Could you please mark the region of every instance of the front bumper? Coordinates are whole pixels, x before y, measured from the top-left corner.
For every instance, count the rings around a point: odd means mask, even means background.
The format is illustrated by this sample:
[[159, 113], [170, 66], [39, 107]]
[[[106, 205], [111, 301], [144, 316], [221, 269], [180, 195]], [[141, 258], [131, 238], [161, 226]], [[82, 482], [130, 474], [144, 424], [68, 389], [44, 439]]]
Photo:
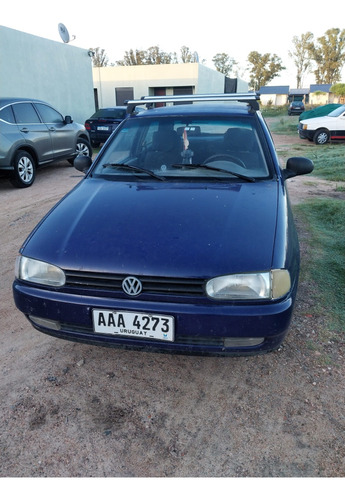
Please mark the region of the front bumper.
[[[251, 305], [217, 303], [213, 301], [200, 301], [200, 303], [127, 300], [71, 294], [37, 288], [15, 280], [13, 285], [14, 301], [19, 310], [24, 313], [34, 327], [43, 333], [69, 340], [103, 346], [133, 348], [169, 352], [222, 355], [228, 354], [245, 355], [269, 351], [279, 348], [286, 334], [291, 320], [294, 298], [290, 295], [282, 301]], [[123, 310], [161, 315], [172, 315], [175, 319], [175, 338], [173, 342], [149, 339], [123, 337], [94, 333], [92, 321], [92, 312], [94, 308], [113, 310]], [[52, 321], [57, 326], [51, 327]]]
[[313, 140], [313, 136], [315, 132], [315, 131], [306, 130], [301, 127], [298, 127], [298, 134], [301, 139], [304, 139]]

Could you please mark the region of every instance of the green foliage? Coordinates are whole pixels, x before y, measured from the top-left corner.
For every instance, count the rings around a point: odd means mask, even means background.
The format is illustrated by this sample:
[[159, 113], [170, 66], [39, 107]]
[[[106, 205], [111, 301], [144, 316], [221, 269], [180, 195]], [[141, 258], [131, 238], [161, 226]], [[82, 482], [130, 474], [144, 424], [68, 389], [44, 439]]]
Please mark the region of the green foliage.
[[338, 82], [341, 77], [341, 70], [345, 62], [345, 29], [341, 31], [339, 28], [333, 28], [326, 31], [324, 36], [317, 38], [317, 44], [311, 44], [309, 51], [310, 56], [316, 64], [316, 69], [314, 72], [317, 84], [332, 84]]
[[237, 64], [235, 60], [225, 53], [218, 53], [213, 57], [212, 62], [214, 63], [216, 70], [222, 73], [226, 76], [229, 76], [232, 70], [233, 66]]
[[180, 61], [183, 63], [190, 63], [197, 62], [198, 56], [196, 52], [192, 53], [188, 47], [182, 46], [180, 50], [180, 60], [176, 52], [165, 52], [160, 49], [158, 45], [150, 47], [146, 50], [131, 49], [125, 52], [124, 58], [115, 62], [119, 66], [146, 65], [169, 64], [176, 64]]
[[92, 58], [93, 66], [96, 67], [104, 67], [108, 65], [108, 58], [104, 49], [100, 49], [100, 47], [95, 47], [97, 48], [90, 48], [89, 50], [91, 54], [92, 52]]
[[332, 85], [332, 87], [330, 89], [331, 92], [340, 97], [345, 97], [345, 83], [339, 83]]
[[255, 51], [251, 51], [248, 56], [248, 61], [250, 65], [250, 87], [255, 90], [259, 90], [261, 86], [265, 86], [272, 80], [279, 75], [282, 70], [286, 69], [282, 64], [281, 59], [275, 54], [271, 54], [267, 53], [263, 55]]
[[344, 229], [345, 211], [345, 201], [326, 198], [317, 198], [299, 205], [295, 210], [303, 217], [309, 228], [310, 238], [308, 242], [311, 259], [308, 259], [307, 268], [307, 273], [318, 286], [318, 293], [323, 313], [332, 329], [344, 332], [345, 318], [345, 271], [345, 233]]
[[297, 88], [302, 88], [302, 84], [304, 75], [310, 71], [312, 66], [312, 63], [310, 55], [310, 49], [313, 39], [313, 35], [310, 31], [306, 33], [301, 35], [300, 38], [294, 36], [292, 40], [294, 45], [294, 51], [289, 51], [289, 55], [293, 60], [297, 70], [296, 81], [297, 79]]

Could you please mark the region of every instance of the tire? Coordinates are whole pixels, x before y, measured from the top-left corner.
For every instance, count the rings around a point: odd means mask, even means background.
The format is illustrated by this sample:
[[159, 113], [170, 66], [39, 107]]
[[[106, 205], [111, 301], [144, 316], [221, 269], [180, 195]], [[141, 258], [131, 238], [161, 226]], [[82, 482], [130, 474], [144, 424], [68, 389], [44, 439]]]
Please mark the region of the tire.
[[32, 185], [35, 179], [36, 173], [36, 162], [30, 154], [23, 150], [18, 150], [15, 155], [12, 164], [14, 168], [14, 172], [11, 176], [10, 180], [13, 186], [19, 188], [24, 188], [28, 187]]
[[328, 130], [326, 129], [319, 129], [321, 130], [317, 130], [313, 137], [313, 140], [316, 145], [321, 145], [325, 144], [329, 141], [330, 137], [330, 134]]
[[[88, 156], [92, 157], [92, 148], [90, 144], [87, 140], [82, 138], [78, 138], [76, 145], [76, 150], [77, 156], [81, 155]], [[74, 161], [75, 158], [68, 160], [71, 165], [73, 165]]]
[[92, 148], [90, 144], [87, 140], [81, 138], [77, 140], [76, 149], [77, 155], [81, 155], [88, 156], [92, 157]]

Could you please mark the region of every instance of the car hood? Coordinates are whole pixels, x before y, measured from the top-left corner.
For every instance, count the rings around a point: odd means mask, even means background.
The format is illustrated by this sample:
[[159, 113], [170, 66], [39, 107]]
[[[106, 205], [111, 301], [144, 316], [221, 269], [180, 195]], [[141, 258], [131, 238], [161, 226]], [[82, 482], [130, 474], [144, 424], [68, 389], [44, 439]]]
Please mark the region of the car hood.
[[97, 179], [85, 179], [73, 190], [43, 219], [23, 246], [22, 253], [27, 256], [56, 264], [64, 269], [131, 274], [190, 277], [207, 277], [236, 272], [265, 271], [271, 268], [276, 228], [278, 189], [277, 181], [263, 181], [255, 183], [234, 182], [230, 184], [220, 183], [206, 186], [200, 183], [186, 184], [156, 181], [131, 183], [108, 181]]
[[306, 119], [301, 120], [300, 123], [302, 124], [311, 125], [316, 128], [319, 126], [325, 127], [329, 126], [326, 124], [330, 124], [336, 120], [336, 117], [324, 116], [322, 117], [318, 117]]

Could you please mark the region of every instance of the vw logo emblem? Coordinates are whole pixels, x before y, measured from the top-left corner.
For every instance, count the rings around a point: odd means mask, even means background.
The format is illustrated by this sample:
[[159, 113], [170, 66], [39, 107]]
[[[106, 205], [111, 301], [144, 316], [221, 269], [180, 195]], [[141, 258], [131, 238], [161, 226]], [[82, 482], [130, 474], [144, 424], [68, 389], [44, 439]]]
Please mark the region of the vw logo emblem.
[[142, 291], [142, 286], [141, 282], [137, 278], [130, 276], [124, 279], [122, 283], [122, 288], [124, 292], [128, 295], [132, 296], [136, 296], [140, 294]]

